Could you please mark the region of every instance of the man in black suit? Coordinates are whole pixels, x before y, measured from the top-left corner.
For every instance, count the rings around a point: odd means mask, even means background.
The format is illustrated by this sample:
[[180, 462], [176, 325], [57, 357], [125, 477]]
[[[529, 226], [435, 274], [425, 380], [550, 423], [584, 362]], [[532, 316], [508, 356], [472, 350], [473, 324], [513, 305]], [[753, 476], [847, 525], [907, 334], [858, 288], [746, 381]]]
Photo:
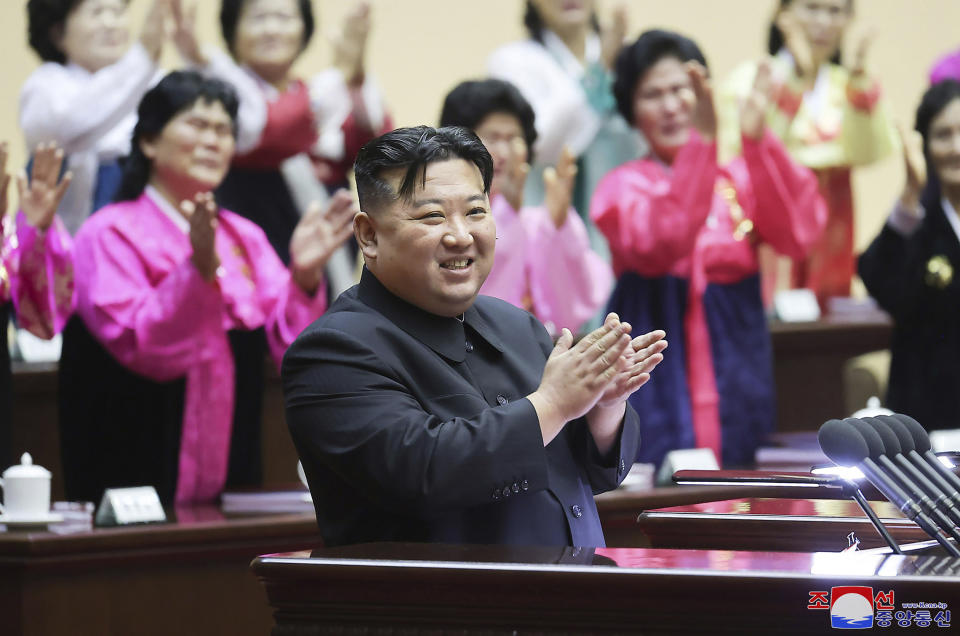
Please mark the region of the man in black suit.
[[611, 314], [603, 326], [576, 343], [566, 329], [554, 347], [542, 325], [531, 314], [497, 299], [477, 295], [494, 261], [495, 228], [488, 201], [493, 161], [481, 142], [468, 129], [419, 127], [396, 130], [370, 142], [361, 151], [354, 166], [361, 208], [353, 228], [366, 264], [360, 283], [341, 295], [324, 316], [305, 330], [285, 354], [282, 371], [287, 420], [313, 495], [320, 532], [328, 545], [378, 541], [604, 546], [593, 494], [615, 488], [628, 471], [639, 444], [637, 416], [625, 399], [646, 381], [666, 345], [661, 330], [630, 340], [630, 326]]

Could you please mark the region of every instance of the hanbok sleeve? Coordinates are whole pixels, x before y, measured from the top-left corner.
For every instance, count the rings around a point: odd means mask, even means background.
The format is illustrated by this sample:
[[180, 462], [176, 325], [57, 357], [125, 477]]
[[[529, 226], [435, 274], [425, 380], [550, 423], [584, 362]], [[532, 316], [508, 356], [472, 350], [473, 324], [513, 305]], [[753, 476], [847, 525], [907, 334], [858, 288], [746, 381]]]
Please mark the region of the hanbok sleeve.
[[615, 261], [645, 276], [660, 276], [665, 274], [679, 261], [692, 253], [696, 239], [710, 211], [717, 175], [716, 144], [706, 142], [693, 130], [690, 139], [677, 155], [669, 173], [658, 170], [643, 170], [644, 165], [655, 166], [650, 159], [625, 165], [604, 177], [595, 191], [591, 204], [591, 218], [608, 240]]
[[244, 242], [246, 250], [256, 274], [256, 287], [257, 299], [266, 318], [265, 327], [266, 337], [271, 354], [278, 366], [287, 349], [305, 327], [325, 312], [327, 306], [326, 293], [326, 281], [322, 281], [313, 296], [308, 295], [294, 281], [289, 269], [282, 263], [260, 229], [251, 225], [249, 231], [244, 231]]
[[881, 91], [879, 83], [874, 79], [864, 74], [859, 76], [850, 75], [846, 85], [846, 98], [843, 110], [843, 127], [841, 132], [843, 147], [851, 165], [863, 165], [872, 163], [889, 155], [898, 145], [889, 110], [885, 102], [881, 100]]
[[591, 248], [585, 225], [575, 210], [571, 207], [563, 225], [557, 229], [546, 207], [524, 207], [520, 217], [526, 228], [529, 287], [536, 315], [544, 324], [552, 323], [554, 329], [550, 333], [558, 333], [564, 326], [574, 333], [606, 304], [613, 284], [613, 274], [610, 265]]
[[495, 51], [488, 60], [488, 71], [491, 77], [510, 82], [519, 90], [534, 110], [537, 135], [534, 151], [538, 161], [553, 164], [559, 159], [562, 149], [566, 146], [578, 157], [593, 140], [602, 123], [599, 117], [590, 106], [580, 84], [568, 76], [549, 58], [543, 47], [531, 42], [517, 42]]
[[323, 314], [327, 307], [326, 294], [326, 282], [322, 282], [312, 297], [306, 294], [293, 280], [288, 271], [285, 276], [276, 276], [277, 288], [281, 293], [276, 297], [266, 328], [267, 339], [271, 354], [279, 368], [283, 356], [289, 346], [306, 327]]
[[760, 140], [753, 140], [746, 136], [742, 137], [743, 160], [748, 173], [754, 196], [754, 209], [748, 212], [763, 240], [769, 243], [780, 253], [796, 259], [802, 258], [821, 235], [826, 224], [827, 212], [826, 204], [819, 191], [818, 179], [811, 170], [794, 162], [779, 139], [769, 130], [765, 130]]
[[134, 43], [126, 54], [118, 61], [100, 70], [81, 81], [60, 64], [46, 62], [29, 77], [22, 90], [20, 98], [20, 125], [25, 134], [28, 149], [42, 142], [55, 141], [68, 154], [90, 149], [124, 117], [136, 111], [139, 101], [152, 82], [158, 67], [140, 43]]
[[310, 82], [311, 105], [320, 135], [311, 153], [318, 159], [329, 162], [332, 174], [323, 176], [324, 183], [338, 183], [344, 179], [361, 147], [374, 138], [391, 130], [393, 125], [384, 97], [376, 80], [370, 75], [365, 76], [362, 84], [356, 86], [348, 85], [339, 69], [327, 69], [314, 76]]
[[214, 345], [223, 338], [221, 293], [217, 284], [205, 281], [188, 256], [158, 280], [152, 278], [141, 257], [137, 245], [112, 226], [87, 225], [76, 238], [75, 261], [77, 296], [77, 311], [90, 331], [119, 362], [136, 372], [157, 381], [167, 381], [183, 376], [194, 366], [220, 352]]
[[14, 233], [7, 239], [5, 266], [9, 276], [9, 292], [20, 325], [38, 337], [48, 339], [61, 331], [71, 315], [73, 308], [74, 271], [72, 257], [72, 239], [58, 216], [45, 232], [28, 225], [22, 211], [17, 214]]

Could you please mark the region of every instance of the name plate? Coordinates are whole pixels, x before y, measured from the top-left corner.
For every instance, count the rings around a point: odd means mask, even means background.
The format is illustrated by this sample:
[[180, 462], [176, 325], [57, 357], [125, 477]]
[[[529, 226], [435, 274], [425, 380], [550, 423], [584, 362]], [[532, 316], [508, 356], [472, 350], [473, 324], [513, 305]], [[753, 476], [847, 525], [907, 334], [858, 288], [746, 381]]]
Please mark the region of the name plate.
[[690, 449], [679, 449], [668, 452], [665, 457], [657, 474], [656, 480], [658, 485], [665, 486], [673, 485], [672, 477], [675, 472], [681, 470], [719, 470], [719, 465], [716, 457], [712, 450], [707, 448], [692, 448]]
[[820, 318], [820, 309], [815, 295], [810, 289], [800, 289], [784, 290], [777, 292], [774, 296], [774, 310], [777, 317], [783, 322], [800, 322], [815, 321]]
[[951, 451], [960, 451], [960, 429], [950, 429], [946, 430], [930, 431], [929, 438], [932, 450], [936, 452]]
[[163, 522], [167, 520], [156, 490], [151, 486], [106, 489], [95, 517], [95, 525], [100, 526], [116, 526], [134, 524]]

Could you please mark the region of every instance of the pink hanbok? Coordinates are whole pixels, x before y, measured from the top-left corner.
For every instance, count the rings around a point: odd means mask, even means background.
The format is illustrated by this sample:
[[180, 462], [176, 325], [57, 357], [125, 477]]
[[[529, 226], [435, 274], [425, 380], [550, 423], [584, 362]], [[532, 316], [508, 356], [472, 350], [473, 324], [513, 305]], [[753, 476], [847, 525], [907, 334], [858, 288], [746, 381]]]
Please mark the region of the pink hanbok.
[[479, 293], [494, 296], [530, 311], [544, 324], [551, 335], [557, 335], [564, 326], [574, 333], [606, 305], [613, 282], [612, 269], [590, 246], [586, 227], [574, 209], [570, 209], [564, 224], [558, 229], [544, 206], [525, 207], [518, 213], [503, 196], [498, 194], [492, 198], [491, 209], [497, 226], [497, 240], [494, 266]]
[[641, 417], [643, 443], [638, 460], [658, 463], [669, 450], [698, 446], [713, 449], [726, 466], [750, 465], [759, 442], [774, 426], [775, 411], [771, 345], [761, 297], [757, 252], [759, 243], [769, 243], [782, 254], [801, 259], [821, 235], [828, 215], [813, 172], [792, 160], [779, 140], [767, 130], [759, 141], [743, 137], [742, 156], [725, 166], [718, 165], [716, 143], [707, 143], [694, 131], [670, 167], [652, 158], [630, 162], [609, 173], [599, 184], [591, 204], [591, 217], [609, 241], [618, 282], [609, 306], [638, 333], [665, 328], [672, 346], [648, 384], [629, 399]]
[[185, 391], [175, 496], [176, 503], [211, 500], [220, 494], [226, 481], [235, 400], [234, 375], [236, 370], [227, 331], [264, 329], [271, 354], [277, 361], [301, 330], [327, 308], [323, 284], [312, 299], [296, 285], [259, 227], [231, 212], [221, 210], [214, 244], [221, 263], [214, 283], [206, 282], [192, 263], [188, 222], [150, 186], [137, 200], [115, 203], [100, 210], [85, 223], [76, 239], [77, 311], [87, 328], [121, 365], [158, 383], [185, 377]]
[[22, 211], [13, 219], [6, 216], [0, 217], [0, 305], [12, 299], [19, 326], [39, 337], [49, 339], [62, 330], [72, 312], [73, 284], [72, 240], [59, 217], [55, 217], [52, 225], [43, 232], [29, 225]]

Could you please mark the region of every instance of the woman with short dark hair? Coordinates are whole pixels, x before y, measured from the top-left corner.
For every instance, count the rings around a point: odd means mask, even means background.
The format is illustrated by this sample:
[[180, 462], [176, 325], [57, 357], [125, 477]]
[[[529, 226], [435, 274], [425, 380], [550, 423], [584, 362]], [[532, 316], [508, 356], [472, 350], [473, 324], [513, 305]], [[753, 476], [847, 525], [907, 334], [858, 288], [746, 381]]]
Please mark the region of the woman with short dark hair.
[[129, 152], [130, 135], [136, 120], [136, 106], [143, 94], [160, 76], [158, 62], [165, 38], [164, 20], [170, 0], [153, 0], [138, 39], [130, 44], [128, 0], [28, 0], [27, 5], [29, 42], [44, 63], [29, 76], [20, 93], [20, 122], [29, 149], [51, 140], [63, 148], [74, 179], [63, 201], [61, 215], [69, 231], [74, 234], [88, 214], [112, 200], [120, 178], [118, 159]]
[[473, 129], [493, 157], [494, 174], [490, 192], [490, 205], [497, 227], [497, 247], [494, 265], [480, 292], [497, 297], [532, 312], [555, 337], [564, 327], [575, 333], [605, 306], [613, 281], [611, 267], [591, 248], [585, 226], [571, 204], [576, 168], [571, 154], [565, 153], [556, 167], [551, 167], [545, 175], [546, 199], [542, 205], [525, 205], [523, 196], [533, 145], [537, 136], [533, 109], [514, 86], [500, 79], [462, 82], [446, 96], [441, 116], [441, 126], [461, 126]]
[[911, 136], [904, 133], [905, 186], [881, 231], [860, 258], [858, 272], [869, 292], [894, 319], [889, 378], [886, 406], [894, 411], [908, 414], [931, 429], [956, 428], [960, 418], [960, 372], [956, 363], [960, 352], [960, 330], [957, 319], [960, 314], [960, 221], [960, 206], [960, 81], [947, 79], [932, 86], [925, 92], [916, 112], [915, 130]]
[[96, 500], [107, 486], [154, 485], [165, 502], [205, 501], [216, 497], [226, 485], [256, 486], [260, 479], [260, 422], [264, 352], [268, 348], [277, 362], [295, 335], [327, 307], [322, 269], [332, 252], [350, 235], [354, 207], [348, 195], [334, 197], [327, 211], [314, 206], [295, 228], [290, 244], [291, 266], [282, 265], [260, 228], [235, 214], [217, 207], [211, 193], [225, 176], [235, 149], [237, 98], [229, 84], [179, 70], [168, 75], [142, 99], [117, 202], [104, 208], [86, 222], [75, 240], [76, 317], [67, 328], [61, 362], [61, 436], [67, 497]]
[[620, 111], [642, 132], [653, 150], [651, 157], [629, 162], [609, 173], [598, 185], [591, 207], [591, 217], [610, 242], [617, 283], [608, 308], [641, 332], [662, 328], [681, 349], [665, 359], [648, 389], [629, 398], [641, 417], [642, 444], [638, 461], [659, 463], [670, 449], [696, 447], [712, 448], [723, 465], [732, 466], [752, 465], [756, 448], [773, 427], [775, 416], [771, 345], [760, 290], [756, 247], [765, 241], [783, 252], [800, 258], [819, 237], [827, 214], [814, 174], [791, 160], [780, 141], [766, 128], [764, 116], [769, 97], [769, 68], [759, 74], [740, 114], [743, 155], [727, 165], [718, 164], [716, 138], [717, 123], [705, 59], [695, 42], [677, 33], [655, 30], [643, 33], [634, 44], [626, 46], [617, 59], [614, 90]]

